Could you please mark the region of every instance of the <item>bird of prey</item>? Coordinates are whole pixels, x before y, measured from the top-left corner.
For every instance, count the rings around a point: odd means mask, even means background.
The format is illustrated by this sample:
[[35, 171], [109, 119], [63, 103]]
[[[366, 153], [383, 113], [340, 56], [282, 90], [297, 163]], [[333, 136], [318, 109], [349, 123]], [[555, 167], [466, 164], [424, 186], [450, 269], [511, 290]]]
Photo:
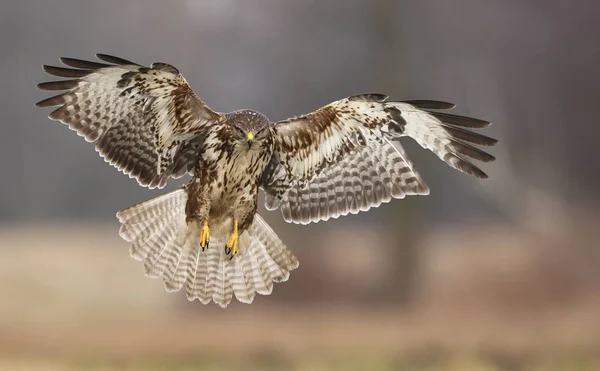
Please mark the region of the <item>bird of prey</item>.
[[330, 103], [310, 113], [273, 123], [263, 114], [250, 110], [221, 113], [212, 110], [197, 96], [177, 69], [167, 63], [153, 63], [148, 67], [114, 56], [97, 53], [98, 62], [61, 57], [64, 67], [42, 66], [48, 74], [66, 79], [40, 83], [39, 89], [60, 92], [37, 103], [38, 107], [58, 106], [48, 117], [60, 121], [95, 145], [97, 152], [110, 164], [148, 188], [163, 188], [169, 179], [191, 174], [191, 181], [179, 189], [118, 212], [121, 237], [131, 243], [130, 256], [144, 263], [146, 276], [162, 279], [168, 292], [184, 289], [188, 300], [199, 299], [204, 305], [212, 301], [225, 308], [235, 296], [240, 302], [251, 303], [257, 292], [266, 296], [272, 292], [273, 283], [287, 281], [290, 271], [298, 267], [298, 260], [257, 212], [259, 188], [266, 194], [266, 210], [280, 209], [286, 222], [305, 224], [357, 213], [409, 195], [426, 195], [430, 191], [398, 141], [406, 135], [457, 170], [483, 179], [488, 176], [470, 160], [493, 161], [494, 157], [473, 145], [492, 146], [498, 141], [470, 130], [488, 127], [490, 122], [441, 112], [455, 107], [451, 103], [429, 100], [390, 101], [382, 94], [355, 95]]

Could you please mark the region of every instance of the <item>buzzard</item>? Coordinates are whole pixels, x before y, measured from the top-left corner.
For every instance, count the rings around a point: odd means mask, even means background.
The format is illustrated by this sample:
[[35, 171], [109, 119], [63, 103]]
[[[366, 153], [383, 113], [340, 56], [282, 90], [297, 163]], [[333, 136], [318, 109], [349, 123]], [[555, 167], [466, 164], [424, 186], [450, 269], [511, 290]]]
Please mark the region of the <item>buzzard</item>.
[[189, 173], [193, 178], [182, 188], [118, 212], [121, 237], [131, 243], [130, 256], [144, 263], [146, 276], [162, 279], [168, 292], [184, 289], [189, 300], [199, 299], [204, 305], [212, 301], [225, 308], [235, 296], [240, 302], [251, 303], [257, 292], [266, 296], [272, 292], [273, 283], [287, 281], [290, 271], [298, 267], [298, 261], [257, 212], [259, 188], [266, 194], [266, 210], [280, 209], [286, 222], [305, 224], [357, 213], [407, 195], [427, 195], [429, 189], [397, 140], [409, 136], [455, 169], [479, 178], [488, 176], [470, 160], [493, 161], [494, 157], [473, 145], [492, 146], [496, 140], [470, 130], [488, 127], [489, 122], [442, 112], [453, 108], [451, 103], [429, 100], [390, 101], [382, 94], [355, 95], [331, 103], [310, 113], [273, 123], [263, 114], [250, 110], [221, 113], [212, 110], [197, 96], [177, 69], [169, 64], [155, 62], [148, 67], [114, 56], [97, 53], [98, 62], [61, 57], [64, 67], [43, 65], [46, 73], [66, 79], [40, 83], [39, 89], [60, 92], [37, 103], [38, 107], [58, 106], [48, 117], [60, 121], [95, 145], [96, 150], [106, 161], [147, 188], [163, 188], [170, 177], [179, 178]]

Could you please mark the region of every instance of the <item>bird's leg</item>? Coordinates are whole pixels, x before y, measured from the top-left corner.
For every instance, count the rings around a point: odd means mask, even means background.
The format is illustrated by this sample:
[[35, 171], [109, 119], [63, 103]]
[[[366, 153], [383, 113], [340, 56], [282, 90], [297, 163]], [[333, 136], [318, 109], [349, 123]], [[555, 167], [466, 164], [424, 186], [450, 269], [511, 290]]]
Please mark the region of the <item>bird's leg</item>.
[[200, 245], [203, 251], [209, 246], [210, 234], [210, 230], [208, 224], [208, 218], [205, 218], [201, 229], [200, 236]]
[[231, 254], [230, 261], [237, 254], [238, 250], [239, 242], [238, 225], [238, 221], [234, 220], [233, 226], [233, 230], [231, 234], [225, 247], [225, 252], [227, 255]]
[[208, 219], [210, 208], [210, 200], [208, 196], [207, 187], [203, 186], [200, 178], [194, 178], [185, 188], [188, 193], [188, 199], [186, 203], [186, 222], [188, 225], [193, 224], [194, 229], [200, 227], [200, 231], [199, 238], [200, 246], [203, 252], [209, 246], [210, 234], [210, 230], [208, 224]]
[[232, 217], [233, 221], [233, 230], [226, 245], [225, 250], [226, 254], [230, 254], [230, 261], [239, 251], [239, 236], [247, 230], [251, 225], [257, 210], [258, 187], [255, 187], [248, 190], [245, 195], [240, 198], [236, 203]]

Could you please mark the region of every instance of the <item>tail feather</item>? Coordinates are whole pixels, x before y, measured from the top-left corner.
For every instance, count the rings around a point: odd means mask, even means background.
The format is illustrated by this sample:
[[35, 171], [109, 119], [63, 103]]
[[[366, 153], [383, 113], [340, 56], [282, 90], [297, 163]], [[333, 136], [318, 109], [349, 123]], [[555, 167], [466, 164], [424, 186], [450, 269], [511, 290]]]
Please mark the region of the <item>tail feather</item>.
[[247, 252], [248, 256], [249, 257], [240, 264], [239, 269], [243, 276], [239, 279], [243, 279], [246, 285], [247, 289], [246, 293], [251, 293], [251, 296], [250, 303], [257, 292], [264, 294], [264, 281], [261, 280], [262, 284], [257, 286], [257, 281], [254, 277], [254, 268], [255, 264], [253, 264], [254, 259], [252, 255], [253, 253], [249, 248]]
[[[251, 266], [250, 259], [246, 259], [239, 264], [235, 265], [235, 269], [233, 281], [233, 288], [236, 297], [240, 302], [245, 303], [252, 303], [256, 293], [255, 287], [250, 275], [251, 271]], [[243, 241], [243, 246], [248, 246], [249, 241]], [[244, 234], [243, 238], [248, 239], [248, 234]], [[249, 254], [251, 252], [246, 252]]]
[[171, 223], [156, 223], [153, 229], [148, 228], [133, 240], [129, 250], [130, 250], [130, 255], [135, 259], [139, 261], [144, 261], [155, 254], [155, 253], [161, 246], [159, 241], [169, 237], [168, 235], [171, 229], [169, 227]]
[[163, 230], [155, 234], [147, 243], [152, 244], [150, 252], [144, 263], [145, 274], [151, 278], [157, 278], [162, 276], [167, 264], [167, 254], [175, 248], [174, 236], [176, 232], [177, 224], [175, 220], [166, 226]]
[[132, 243], [129, 250], [131, 257], [139, 261], [144, 261], [155, 253], [155, 250], [160, 247], [155, 240], [157, 238], [157, 234], [165, 232], [169, 223], [165, 222], [166, 223], [156, 223], [146, 229], [132, 240]]
[[171, 240], [169, 245], [171, 249], [166, 249], [163, 261], [165, 266], [163, 271], [162, 278], [164, 282], [166, 290], [170, 292], [177, 291], [181, 289], [177, 280], [174, 279], [179, 267], [186, 263], [181, 260], [187, 260], [188, 253], [184, 256], [183, 254], [185, 246], [185, 240], [181, 241], [177, 237]]
[[[235, 265], [233, 275], [233, 281], [232, 283], [236, 298], [241, 302], [246, 303], [250, 303], [253, 301], [256, 291], [254, 284], [249, 274], [252, 271], [248, 268], [251, 267], [250, 259], [246, 259], [239, 264]], [[249, 234], [245, 232], [241, 237], [240, 245], [244, 246], [249, 246], [250, 242]], [[251, 254], [251, 251], [246, 251], [246, 254]]]
[[232, 277], [228, 277], [224, 274], [226, 270], [225, 265], [234, 263], [227, 261], [229, 259], [223, 256], [223, 249], [224, 243], [220, 243], [216, 246], [210, 247], [210, 255], [214, 256], [209, 261], [209, 271], [206, 289], [212, 296], [213, 301], [223, 307], [227, 306], [231, 300], [232, 296], [232, 283], [231, 281]]
[[243, 267], [241, 264], [235, 266], [235, 270], [233, 284], [233, 288], [236, 297], [240, 302], [245, 303], [251, 303], [253, 300], [255, 295], [255, 291], [252, 284], [246, 280]]
[[156, 219], [167, 212], [174, 212], [181, 209], [185, 209], [185, 203], [187, 199], [187, 193], [182, 189], [165, 194], [144, 202], [122, 210], [117, 213], [117, 216], [120, 222], [128, 225], [123, 225], [122, 228], [130, 227], [135, 224], [145, 221], [151, 221]]
[[218, 303], [228, 303], [231, 301], [234, 294], [233, 287], [233, 275], [235, 270], [234, 265], [230, 263], [228, 259], [221, 259], [219, 264], [218, 277], [217, 281], [219, 284], [216, 289], [213, 293], [213, 300]]
[[252, 303], [257, 292], [266, 296], [272, 292], [274, 282], [283, 282], [289, 278], [289, 272], [298, 267], [298, 261], [260, 216], [256, 215], [251, 226], [240, 235], [240, 251], [231, 261], [224, 251], [227, 236], [214, 235], [211, 239], [209, 247], [203, 252], [199, 245], [199, 225], [192, 223], [188, 226], [185, 219], [185, 204], [187, 200], [187, 192], [181, 189], [120, 211], [117, 215], [122, 224], [120, 234], [126, 241], [131, 242], [130, 253], [133, 258], [143, 262], [146, 275], [152, 278], [161, 278], [167, 291], [172, 292], [184, 289], [187, 297], [191, 301], [197, 299], [205, 304], [213, 301], [222, 307], [226, 307], [234, 296], [242, 303]]
[[[208, 267], [206, 280], [205, 281], [203, 296], [209, 300], [209, 301], [215, 297], [214, 292], [217, 286], [217, 282], [216, 282], [218, 278], [217, 274], [218, 268], [221, 258], [220, 258], [222, 246], [223, 244], [218, 241], [216, 237], [212, 237], [213, 246], [206, 250]], [[215, 301], [218, 303], [220, 301]]]
[[182, 253], [184, 250], [185, 246], [192, 246], [187, 254], [180, 254], [177, 264], [174, 268], [170, 268], [173, 272], [168, 279], [164, 276], [163, 278], [166, 290], [170, 292], [175, 292], [181, 290], [186, 283], [188, 272], [192, 266], [197, 255], [196, 251], [200, 247], [193, 245], [194, 237], [194, 233], [187, 233], [182, 244], [180, 244]]
[[258, 247], [262, 253], [260, 256], [264, 259], [262, 259], [268, 272], [274, 283], [278, 282], [285, 281], [289, 278], [289, 272], [281, 267], [276, 263], [272, 257], [270, 257], [268, 252], [265, 246], [259, 243]]
[[247, 252], [250, 262], [250, 267], [249, 276], [253, 284], [256, 291], [260, 294], [265, 295], [269, 295], [272, 291], [272, 280], [267, 270], [263, 264], [261, 264], [260, 258], [256, 255], [260, 255], [258, 250], [254, 244]]
[[255, 219], [254, 223], [251, 227], [257, 237], [267, 249], [267, 253], [274, 261], [277, 264], [285, 271], [286, 275], [284, 281], [288, 279], [290, 271], [298, 267], [299, 264], [297, 259], [292, 253], [281, 241], [274, 232], [262, 218], [258, 214]]
[[208, 273], [211, 250], [206, 250], [206, 255], [198, 248], [197, 254], [196, 261], [197, 266], [196, 277], [190, 277], [194, 282], [194, 287], [186, 287], [186, 293], [189, 300], [199, 299], [203, 304], [208, 304], [211, 300], [212, 295], [210, 295], [206, 289], [208, 285]]

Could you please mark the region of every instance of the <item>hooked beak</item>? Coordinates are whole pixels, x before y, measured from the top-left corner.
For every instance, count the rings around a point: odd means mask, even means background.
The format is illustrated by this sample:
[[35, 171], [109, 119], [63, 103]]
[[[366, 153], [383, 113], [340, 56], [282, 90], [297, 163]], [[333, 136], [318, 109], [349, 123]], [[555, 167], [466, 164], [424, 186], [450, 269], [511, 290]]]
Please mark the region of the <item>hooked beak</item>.
[[251, 147], [254, 139], [254, 136], [252, 132], [249, 132], [246, 137], [249, 149]]

